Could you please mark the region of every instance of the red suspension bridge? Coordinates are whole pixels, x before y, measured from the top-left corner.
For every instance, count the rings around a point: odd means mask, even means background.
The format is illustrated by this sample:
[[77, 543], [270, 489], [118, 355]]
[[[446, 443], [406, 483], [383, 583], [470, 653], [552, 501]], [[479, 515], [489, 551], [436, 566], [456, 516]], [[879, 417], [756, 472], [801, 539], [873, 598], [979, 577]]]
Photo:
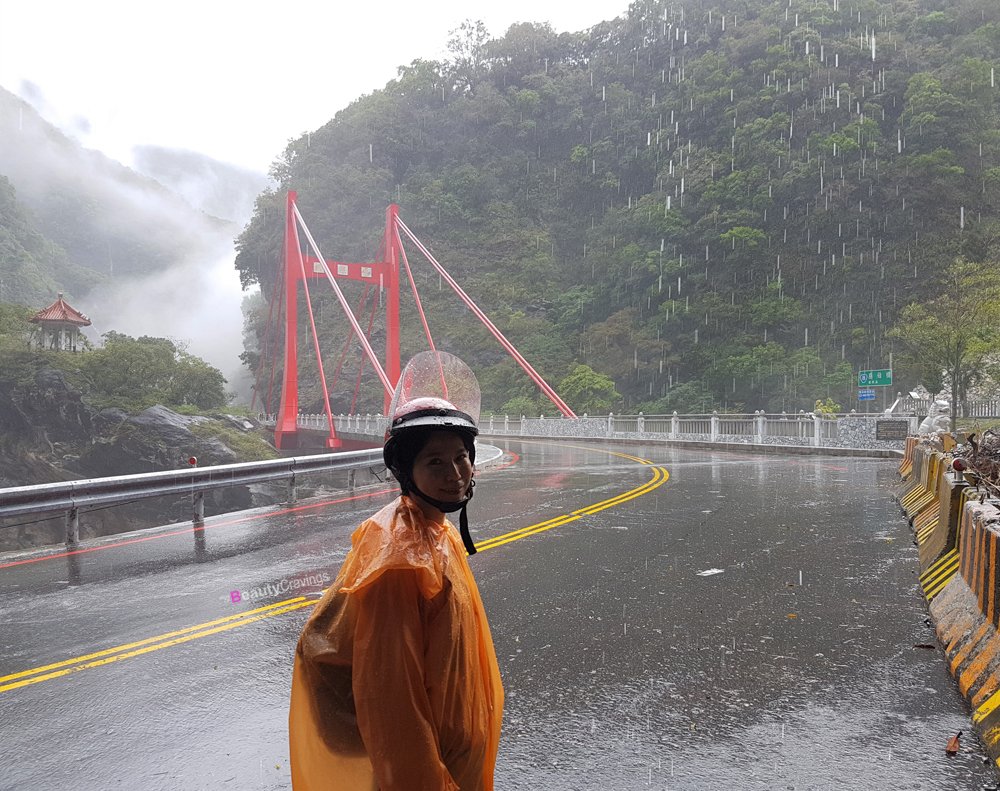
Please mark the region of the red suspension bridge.
[[[404, 237], [411, 243], [540, 389], [566, 417], [577, 417], [555, 391], [528, 362], [399, 217], [398, 205], [387, 207], [385, 227], [377, 260], [370, 263], [354, 263], [329, 260], [324, 257], [297, 207], [295, 192], [289, 191], [286, 198], [285, 235], [281, 276], [270, 300], [263, 350], [258, 368], [254, 399], [265, 389], [262, 384], [265, 365], [270, 362], [270, 371], [263, 405], [269, 414], [276, 412], [275, 443], [280, 450], [300, 447], [298, 375], [298, 333], [300, 284], [322, 391], [324, 408], [329, 432], [324, 441], [325, 447], [332, 449], [342, 446], [335, 430], [330, 401], [330, 389], [336, 386], [355, 338], [363, 351], [354, 389], [351, 410], [356, 406], [364, 364], [370, 362], [383, 387], [385, 412], [400, 374], [400, 262], [405, 271], [428, 346], [432, 351], [436, 348], [403, 243]], [[332, 289], [351, 328], [334, 370], [329, 387], [323, 363], [309, 283], [317, 280], [326, 280]], [[385, 305], [385, 341], [384, 364], [376, 354], [370, 341], [378, 306]], [[283, 368], [279, 408], [273, 411], [274, 382], [280, 346], [272, 339], [284, 316]], [[338, 280], [361, 282], [365, 287], [356, 312], [352, 310]], [[357, 315], [365, 309], [370, 296], [371, 302], [366, 329], [362, 328]], [[310, 253], [303, 254], [303, 238]]]

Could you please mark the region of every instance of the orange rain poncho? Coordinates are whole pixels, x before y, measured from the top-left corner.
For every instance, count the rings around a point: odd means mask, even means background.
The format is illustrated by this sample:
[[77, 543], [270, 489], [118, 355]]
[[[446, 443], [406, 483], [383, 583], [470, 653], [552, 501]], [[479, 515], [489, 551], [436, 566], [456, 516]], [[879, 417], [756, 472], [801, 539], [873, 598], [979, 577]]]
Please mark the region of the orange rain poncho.
[[491, 791], [502, 717], [503, 691], [493, 644], [481, 599], [455, 528], [447, 521], [439, 525], [426, 518], [415, 502], [403, 495], [360, 525], [352, 537], [352, 547], [337, 577], [304, 627], [296, 652], [289, 719], [291, 770], [294, 791]]

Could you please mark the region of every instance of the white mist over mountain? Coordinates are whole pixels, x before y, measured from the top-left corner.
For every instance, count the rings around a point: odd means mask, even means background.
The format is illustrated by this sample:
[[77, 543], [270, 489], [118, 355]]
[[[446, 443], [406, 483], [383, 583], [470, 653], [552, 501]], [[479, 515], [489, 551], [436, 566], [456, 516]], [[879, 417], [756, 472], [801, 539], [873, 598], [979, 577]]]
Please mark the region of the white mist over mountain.
[[[290, 140], [321, 126], [352, 101], [395, 78], [400, 63], [445, 57], [449, 35], [467, 19], [482, 20], [493, 35], [500, 37], [513, 22], [549, 22], [558, 30], [581, 30], [625, 11], [626, 0], [561, 0], [540, 4], [531, 0], [445, 0], [428, 5], [392, 0], [377, 7], [336, 3], [279, 8], [261, 0], [178, 0], [164, 7], [119, 0], [59, 4], [57, 21], [50, 3], [0, 0], [0, 84], [31, 106], [0, 119], [0, 174], [9, 177], [27, 204], [53, 200], [52, 185], [85, 178], [80, 162], [99, 171], [102, 199], [115, 208], [104, 222], [116, 227], [134, 222], [135, 233], [178, 240], [177, 250], [164, 261], [135, 261], [130, 249], [89, 250], [87, 264], [107, 277], [73, 304], [93, 318], [96, 330], [171, 337], [221, 369], [233, 384], [242, 348], [242, 295], [235, 267], [234, 239], [251, 216], [254, 196], [268, 184], [265, 173]], [[90, 153], [77, 158], [30, 118], [33, 110]], [[163, 193], [120, 172], [108, 177], [99, 153], [163, 185]]]
[[[379, 88], [396, 76], [398, 66], [416, 60], [445, 58], [449, 35], [467, 19], [482, 21], [493, 35], [500, 36], [515, 22], [548, 22], [559, 31], [578, 31], [625, 12], [628, 0], [506, 0], [437, 0], [432, 4], [392, 0], [373, 6], [362, 3], [309, 3], [287, 6], [259, 0], [175, 0], [168, 4], [146, 4], [125, 0], [51, 3], [0, 0], [0, 85], [30, 102], [45, 118], [89, 146], [131, 167], [134, 146], [149, 145], [193, 151], [264, 173], [290, 140], [319, 127], [356, 98]], [[44, 106], [27, 93], [30, 83], [45, 94]]]
[[[77, 143], [44, 121], [30, 106], [0, 88], [0, 174], [7, 178], [45, 236], [61, 245], [78, 268], [76, 282], [63, 285], [72, 304], [91, 318], [90, 338], [98, 342], [101, 333], [113, 330], [136, 336], [147, 335], [169, 337], [222, 370], [233, 385], [239, 374], [243, 319], [240, 307], [243, 296], [235, 266], [234, 240], [251, 214], [254, 196], [268, 184], [265, 177], [188, 152], [145, 148], [136, 159], [146, 164], [147, 177]], [[44, 104], [44, 97], [36, 92], [35, 99]]]

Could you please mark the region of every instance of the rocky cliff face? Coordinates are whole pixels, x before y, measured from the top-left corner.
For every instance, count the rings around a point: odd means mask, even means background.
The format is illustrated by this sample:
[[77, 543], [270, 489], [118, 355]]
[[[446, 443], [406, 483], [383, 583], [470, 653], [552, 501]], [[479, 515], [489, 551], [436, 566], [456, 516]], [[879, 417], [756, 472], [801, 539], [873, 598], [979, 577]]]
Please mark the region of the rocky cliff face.
[[[191, 430], [209, 418], [181, 415], [162, 406], [154, 406], [133, 417], [118, 409], [94, 410], [67, 384], [60, 370], [44, 369], [37, 373], [30, 387], [15, 387], [12, 383], [0, 381], [0, 488], [66, 480], [132, 474], [185, 467], [193, 455], [201, 466], [240, 462], [235, 452], [216, 437], [200, 436]], [[97, 536], [190, 518], [190, 498], [182, 497], [167, 503], [164, 498], [141, 501], [130, 506], [80, 513], [80, 538]], [[0, 549], [12, 549], [63, 541], [64, 527], [62, 515], [39, 521], [31, 516], [0, 520]], [[206, 496], [206, 514], [249, 507], [251, 499], [247, 486], [215, 490]], [[234, 425], [246, 431], [249, 422], [233, 420]]]

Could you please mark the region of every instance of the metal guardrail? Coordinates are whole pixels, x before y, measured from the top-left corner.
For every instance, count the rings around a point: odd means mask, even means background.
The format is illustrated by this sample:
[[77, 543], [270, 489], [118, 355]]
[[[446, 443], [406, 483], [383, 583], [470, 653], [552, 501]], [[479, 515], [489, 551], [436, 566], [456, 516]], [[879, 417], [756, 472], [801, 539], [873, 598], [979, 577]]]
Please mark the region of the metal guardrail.
[[327, 471], [360, 469], [382, 461], [382, 449], [376, 449], [297, 457], [92, 479], [88, 479], [0, 489], [0, 518], [31, 514], [65, 512], [67, 516], [66, 542], [73, 545], [79, 541], [78, 513], [80, 508], [120, 504], [138, 499], [191, 493], [193, 499], [193, 522], [202, 521], [204, 516], [203, 496], [205, 491], [216, 488], [279, 480], [289, 480], [289, 499], [294, 501], [297, 476]]

